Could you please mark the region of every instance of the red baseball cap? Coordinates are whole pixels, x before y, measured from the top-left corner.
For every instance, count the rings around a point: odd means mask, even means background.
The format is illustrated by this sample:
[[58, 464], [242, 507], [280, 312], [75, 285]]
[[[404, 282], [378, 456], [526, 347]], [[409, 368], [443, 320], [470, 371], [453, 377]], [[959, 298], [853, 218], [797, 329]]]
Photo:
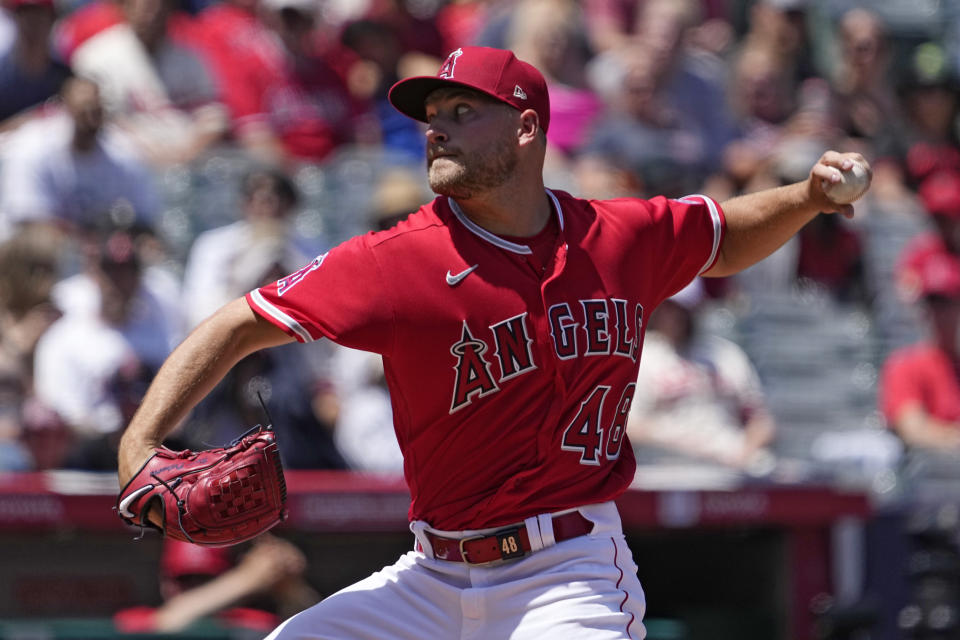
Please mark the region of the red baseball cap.
[[398, 111], [414, 119], [425, 122], [425, 99], [430, 92], [441, 87], [465, 87], [486, 94], [519, 110], [532, 109], [537, 112], [541, 128], [546, 132], [549, 124], [550, 112], [548, 89], [543, 75], [533, 66], [516, 58], [512, 51], [472, 46], [459, 48], [448, 55], [435, 76], [415, 76], [400, 81], [393, 85], [388, 94], [389, 100]]
[[213, 576], [221, 574], [233, 565], [228, 551], [223, 548], [214, 548], [187, 543], [166, 537], [164, 544], [160, 565], [161, 571], [165, 576], [174, 578], [186, 575], [208, 575]]
[[925, 179], [921, 184], [918, 190], [918, 194], [926, 210], [932, 215], [954, 218], [960, 218], [960, 173], [953, 171], [940, 171]]
[[932, 232], [919, 235], [905, 248], [897, 262], [895, 270], [897, 287], [904, 299], [913, 303], [924, 296], [939, 295], [949, 297], [960, 294], [960, 258], [949, 252], [938, 235]]
[[909, 300], [916, 300], [923, 297], [936, 296], [951, 298], [960, 298], [960, 257], [949, 253], [941, 245], [933, 243], [919, 243], [907, 250], [898, 267], [898, 285]]
[[940, 296], [948, 298], [960, 298], [960, 260], [956, 256], [945, 254], [935, 254], [928, 257], [923, 263], [919, 271], [920, 291], [923, 296]]

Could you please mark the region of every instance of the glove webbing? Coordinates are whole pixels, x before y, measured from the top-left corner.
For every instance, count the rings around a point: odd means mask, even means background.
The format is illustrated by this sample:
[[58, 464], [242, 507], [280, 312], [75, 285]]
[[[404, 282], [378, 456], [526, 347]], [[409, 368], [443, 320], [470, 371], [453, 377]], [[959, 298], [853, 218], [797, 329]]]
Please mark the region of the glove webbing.
[[[185, 512], [184, 501], [178, 496], [170, 485], [155, 473], [149, 474], [171, 493], [176, 500], [178, 516], [178, 526], [183, 535], [192, 543], [196, 544], [183, 526], [182, 517]], [[182, 482], [182, 476], [175, 479], [175, 486]], [[138, 539], [143, 537], [143, 527], [141, 527], [141, 533]], [[164, 521], [164, 529], [167, 524]]]

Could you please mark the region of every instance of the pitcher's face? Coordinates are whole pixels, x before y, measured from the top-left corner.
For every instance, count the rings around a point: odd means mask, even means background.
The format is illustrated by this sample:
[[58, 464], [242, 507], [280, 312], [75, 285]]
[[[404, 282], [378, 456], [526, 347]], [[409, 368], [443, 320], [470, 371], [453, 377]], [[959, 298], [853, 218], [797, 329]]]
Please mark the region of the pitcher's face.
[[432, 92], [426, 101], [427, 128], [427, 163], [429, 184], [437, 194], [469, 199], [473, 194], [503, 185], [514, 172], [518, 159], [517, 145], [518, 113], [515, 109], [474, 91], [454, 88], [444, 88]]

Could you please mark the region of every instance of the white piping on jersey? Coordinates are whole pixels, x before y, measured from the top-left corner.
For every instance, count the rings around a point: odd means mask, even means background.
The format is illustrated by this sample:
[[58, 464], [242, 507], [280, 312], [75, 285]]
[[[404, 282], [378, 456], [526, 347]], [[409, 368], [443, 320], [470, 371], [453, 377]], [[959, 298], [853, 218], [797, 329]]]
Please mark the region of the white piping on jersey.
[[[452, 197], [448, 197], [448, 202], [452, 211], [459, 221], [471, 232], [490, 243], [503, 249], [522, 255], [531, 255], [532, 251], [529, 246], [508, 241], [486, 230], [469, 219]], [[545, 189], [557, 213], [557, 217], [560, 230], [564, 231], [564, 217], [558, 199], [549, 189]]]
[[251, 299], [266, 313], [286, 326], [306, 343], [313, 342], [314, 338], [298, 322], [268, 301], [260, 293], [258, 289], [251, 292]]
[[714, 200], [704, 195], [698, 194], [692, 194], [679, 199], [679, 201], [691, 204], [695, 203], [689, 198], [700, 198], [706, 204], [710, 214], [714, 231], [714, 235], [712, 249], [709, 257], [704, 265], [698, 273], [700, 275], [707, 270], [713, 263], [716, 258], [720, 245], [722, 224], [720, 213]]

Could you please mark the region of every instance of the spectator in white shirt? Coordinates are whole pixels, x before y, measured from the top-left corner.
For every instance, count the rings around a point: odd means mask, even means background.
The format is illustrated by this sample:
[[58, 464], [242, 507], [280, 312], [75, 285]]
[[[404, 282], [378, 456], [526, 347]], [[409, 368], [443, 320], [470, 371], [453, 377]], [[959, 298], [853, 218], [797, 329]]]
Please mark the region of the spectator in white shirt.
[[[75, 432], [86, 439], [100, 454], [96, 466], [116, 456], [109, 451], [138, 404], [147, 384], [159, 363], [169, 352], [172, 340], [162, 318], [153, 310], [141, 307], [141, 266], [132, 237], [124, 232], [114, 232], [98, 245], [86, 272], [97, 287], [98, 313], [83, 312], [83, 305], [68, 311], [40, 338], [35, 353], [35, 391], [39, 400], [62, 416]], [[155, 322], [151, 329], [143, 325], [148, 319]]]
[[188, 163], [221, 139], [228, 129], [227, 111], [219, 101], [216, 87], [211, 74], [200, 56], [168, 37], [168, 22], [173, 6], [172, 0], [120, 0], [124, 21], [105, 29], [81, 44], [70, 59], [76, 73], [94, 78], [102, 85], [106, 109], [130, 135], [153, 165]]
[[307, 263], [313, 256], [306, 256], [298, 248], [290, 222], [298, 201], [298, 194], [292, 181], [279, 170], [265, 170], [257, 169], [249, 173], [241, 183], [243, 219], [228, 225], [202, 232], [194, 241], [185, 267], [183, 293], [184, 305], [190, 326], [194, 326], [225, 303], [246, 292], [246, 286], [252, 281], [246, 272], [252, 270], [266, 273], [270, 265], [258, 263], [279, 257], [278, 269], [281, 274], [290, 273]]
[[697, 280], [657, 308], [650, 319], [633, 402], [630, 411], [628, 434], [640, 461], [677, 461], [708, 460], [735, 468], [756, 472], [769, 471], [773, 456], [766, 447], [774, 438], [775, 424], [765, 405], [763, 392], [757, 374], [745, 353], [733, 342], [701, 331], [696, 324], [695, 312], [703, 297], [701, 281]]
[[71, 78], [65, 83], [62, 93], [64, 111], [26, 123], [9, 137], [0, 154], [0, 237], [7, 236], [20, 224], [35, 222], [54, 222], [60, 224], [91, 226], [113, 218], [128, 223], [135, 220], [149, 224], [160, 206], [152, 176], [123, 138], [103, 130], [104, 118], [98, 86], [86, 78]]

